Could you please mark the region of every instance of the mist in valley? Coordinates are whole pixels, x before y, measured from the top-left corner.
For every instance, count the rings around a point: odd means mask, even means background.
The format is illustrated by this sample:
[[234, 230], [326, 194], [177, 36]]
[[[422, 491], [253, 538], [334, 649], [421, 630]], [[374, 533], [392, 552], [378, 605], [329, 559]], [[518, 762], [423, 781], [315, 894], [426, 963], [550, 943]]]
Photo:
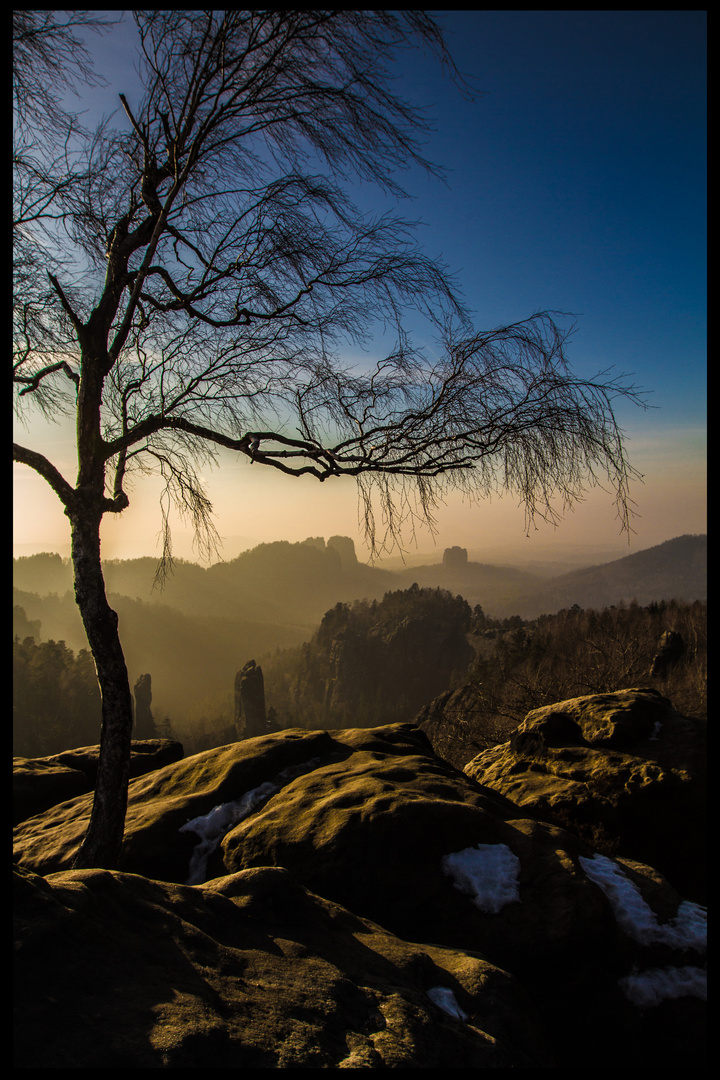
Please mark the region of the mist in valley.
[[[575, 657], [574, 664], [587, 669], [560, 677], [550, 652], [561, 650], [569, 667], [567, 643], [559, 645], [563, 613], [616, 611], [609, 634], [625, 658], [601, 685], [632, 684], [647, 673], [660, 633], [680, 622], [702, 623], [707, 614], [687, 614], [685, 608], [706, 598], [706, 536], [683, 536], [618, 560], [555, 574], [474, 561], [463, 547], [451, 547], [434, 563], [388, 567], [360, 563], [349, 537], [261, 544], [229, 561], [206, 567], [179, 559], [162, 587], [155, 581], [157, 562], [151, 558], [105, 561], [105, 579], [110, 602], [117, 611], [132, 687], [141, 675], [151, 674], [154, 734], [181, 739], [188, 753], [236, 739], [239, 709], [236, 676], [251, 659], [262, 668], [268, 730], [293, 726], [330, 728], [410, 721], [436, 696], [472, 680], [485, 687], [488, 714], [522, 718], [522, 711], [572, 693], [593, 692], [589, 658]], [[69, 560], [47, 553], [14, 560], [14, 638], [16, 653], [15, 754], [38, 756], [99, 740], [99, 698], [82, 625], [75, 603]], [[532, 641], [533, 660], [523, 677], [536, 685], [534, 694], [513, 689], [512, 667], [526, 666]], [[635, 637], [631, 663], [617, 640]], [[598, 638], [583, 628], [582, 639]]]

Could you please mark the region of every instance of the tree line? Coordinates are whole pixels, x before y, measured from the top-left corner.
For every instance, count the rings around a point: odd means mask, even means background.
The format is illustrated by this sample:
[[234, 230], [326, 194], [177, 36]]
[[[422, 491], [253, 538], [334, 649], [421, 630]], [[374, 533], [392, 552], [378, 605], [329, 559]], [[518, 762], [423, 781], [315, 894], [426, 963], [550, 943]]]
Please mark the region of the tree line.
[[[480, 687], [489, 714], [518, 723], [533, 709], [586, 694], [607, 693], [635, 686], [653, 686], [671, 700], [678, 712], [700, 719], [707, 718], [707, 602], [661, 601], [642, 606], [633, 601], [599, 610], [574, 607], [527, 621], [515, 617], [499, 623], [476, 614], [474, 624], [478, 654], [468, 677]], [[683, 644], [682, 656], [661, 676], [650, 675], [662, 634], [669, 629], [680, 634]]]
[[[598, 610], [573, 607], [532, 620], [487, 618], [481, 607], [441, 589], [412, 589], [387, 593], [383, 601], [340, 603], [328, 611], [309, 643], [262, 657], [268, 705], [275, 727], [344, 727], [414, 719], [422, 704], [413, 699], [406, 684], [417, 680], [417, 666], [411, 665], [392, 682], [382, 681], [383, 715], [378, 714], [377, 686], [367, 677], [367, 696], [353, 695], [354, 708], [328, 715], [323, 711], [329, 654], [338, 635], [349, 632], [359, 648], [404, 624], [411, 633], [427, 619], [453, 629], [472, 644], [476, 656], [465, 670], [452, 671], [438, 693], [467, 681], [477, 684], [484, 707], [478, 721], [485, 731], [496, 730], [499, 741], [533, 709], [576, 696], [611, 692], [633, 686], [655, 686], [685, 716], [707, 719], [707, 602], [661, 601], [642, 606], [632, 602]], [[84, 648], [75, 653], [62, 641], [35, 642], [40, 624], [27, 620], [22, 609], [16, 609], [13, 648], [13, 753], [31, 758], [99, 742], [100, 697], [91, 653]], [[188, 755], [226, 742], [233, 717], [224, 709], [216, 714], [156, 721], [157, 737], [180, 737]], [[659, 677], [650, 674], [660, 638], [667, 629], [680, 634], [684, 649], [678, 662]]]
[[33, 636], [23, 638], [15, 637], [13, 644], [13, 756], [41, 757], [82, 746], [99, 744], [101, 716], [101, 697], [92, 656], [88, 649], [82, 649], [76, 654], [62, 641], [36, 642]]
[[[88, 649], [73, 650], [62, 640], [40, 641], [40, 621], [28, 619], [24, 609], [16, 605], [13, 610], [13, 756], [33, 758], [56, 754], [66, 750], [99, 744], [101, 731], [101, 695], [92, 654]], [[155, 720], [153, 736], [160, 738], [176, 738], [172, 722], [165, 717]]]

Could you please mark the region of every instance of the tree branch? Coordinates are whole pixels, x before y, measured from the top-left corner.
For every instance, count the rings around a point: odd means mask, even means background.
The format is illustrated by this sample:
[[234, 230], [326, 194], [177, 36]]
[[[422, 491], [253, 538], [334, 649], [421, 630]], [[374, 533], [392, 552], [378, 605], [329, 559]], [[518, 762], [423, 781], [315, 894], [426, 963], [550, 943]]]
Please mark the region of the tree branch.
[[40, 383], [44, 378], [58, 370], [62, 370], [67, 377], [74, 382], [77, 391], [79, 386], [80, 378], [78, 374], [72, 370], [66, 361], [58, 361], [57, 363], [49, 365], [30, 376], [13, 375], [13, 381], [26, 384], [23, 389], [19, 391], [19, 396], [23, 396], [37, 389]]
[[58, 470], [45, 456], [13, 442], [13, 460], [26, 465], [30, 467], [45, 479], [52, 489], [58, 496], [66, 510], [74, 505], [76, 498], [75, 491]]

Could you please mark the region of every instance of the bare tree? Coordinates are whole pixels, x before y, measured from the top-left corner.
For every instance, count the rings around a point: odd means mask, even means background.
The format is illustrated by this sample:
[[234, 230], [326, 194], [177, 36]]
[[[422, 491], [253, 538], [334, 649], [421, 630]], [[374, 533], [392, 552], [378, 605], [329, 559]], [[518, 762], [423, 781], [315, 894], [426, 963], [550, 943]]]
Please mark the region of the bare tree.
[[[347, 11], [135, 11], [143, 95], [137, 102], [121, 94], [120, 127], [105, 123], [91, 135], [71, 124], [62, 158], [42, 153], [44, 199], [28, 214], [34, 177], [21, 167], [16, 180], [15, 376], [18, 406], [34, 403], [53, 415], [64, 406], [76, 415], [78, 472], [73, 485], [43, 454], [15, 444], [14, 458], [39, 472], [59, 497], [70, 520], [76, 597], [98, 673], [103, 703], [100, 763], [90, 826], [75, 865], [112, 866], [118, 858], [124, 828], [132, 720], [131, 694], [115, 616], [106, 599], [98, 539], [102, 517], [126, 509], [130, 474], [158, 470], [165, 479], [163, 571], [172, 555], [167, 508], [172, 502], [190, 516], [203, 543], [214, 543], [211, 511], [198, 467], [221, 446], [290, 475], [326, 480], [347, 474], [358, 479], [370, 542], [378, 548], [418, 517], [428, 522], [446, 487], [459, 487], [478, 498], [500, 489], [518, 494], [532, 516], [553, 515], [555, 498], [572, 505], [588, 484], [607, 480], [627, 528], [630, 468], [611, 404], [617, 394], [637, 400], [637, 391], [617, 381], [575, 379], [565, 361], [566, 334], [548, 312], [485, 334], [475, 333], [443, 267], [416, 250], [408, 225], [391, 216], [369, 218], [349, 200], [344, 179], [352, 176], [399, 197], [398, 166], [434, 167], [421, 156], [422, 116], [390, 91], [388, 66], [398, 49], [416, 43], [430, 49], [462, 87], [436, 23], [425, 12]], [[379, 361], [353, 371], [339, 358], [347, 341], [362, 341], [380, 323], [393, 331], [395, 346]], [[429, 359], [413, 348], [405, 327], [409, 310], [425, 315], [437, 332], [437, 352]], [[43, 132], [31, 109], [20, 109], [15, 124], [26, 145]]]

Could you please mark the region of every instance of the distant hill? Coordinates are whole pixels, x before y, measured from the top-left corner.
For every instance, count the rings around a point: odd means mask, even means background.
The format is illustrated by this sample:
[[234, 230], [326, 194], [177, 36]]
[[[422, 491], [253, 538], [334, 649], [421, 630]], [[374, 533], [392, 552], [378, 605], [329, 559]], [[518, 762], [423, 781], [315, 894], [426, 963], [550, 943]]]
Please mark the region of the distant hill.
[[[472, 562], [463, 559], [399, 570], [387, 570], [358, 563], [351, 540], [343, 537], [312, 538], [302, 543], [279, 542], [262, 544], [232, 560], [205, 568], [179, 559], [163, 590], [152, 588], [157, 564], [154, 558], [106, 561], [104, 570], [107, 591], [147, 603], [172, 608], [193, 617], [202, 616], [249, 620], [313, 631], [327, 610], [338, 603], [362, 599], [381, 599], [388, 590], [408, 587], [415, 582], [421, 587], [442, 588], [461, 595], [473, 606], [479, 604], [488, 616], [502, 618], [515, 614], [527, 619], [577, 604], [581, 607], [602, 607], [634, 599], [643, 604], [662, 599], [704, 600], [707, 595], [707, 535], [685, 535], [620, 559], [549, 578], [516, 568]], [[41, 596], [56, 593], [59, 597], [72, 590], [72, 569], [59, 555], [46, 554], [13, 559], [13, 579], [16, 589]]]
[[661, 599], [695, 600], [707, 598], [707, 535], [685, 535], [608, 563], [566, 573], [549, 579], [514, 568], [469, 562], [451, 565], [437, 564], [413, 568], [396, 575], [409, 585], [415, 580], [420, 586], [445, 588], [460, 594], [473, 606], [479, 603], [486, 615], [497, 618], [506, 618], [516, 614], [527, 620], [577, 604], [582, 608], [601, 608], [635, 599], [642, 605]]
[[[313, 538], [301, 543], [278, 542], [262, 544], [230, 561], [217, 563], [207, 568], [179, 559], [162, 589], [153, 585], [158, 561], [150, 557], [128, 560], [106, 560], [102, 566], [108, 594], [118, 594], [150, 604], [171, 607], [188, 615], [236, 618], [314, 629], [328, 609], [338, 602], [349, 602], [357, 598], [381, 599], [386, 591], [397, 586], [397, 577], [392, 572], [358, 563], [351, 539], [331, 536], [326, 545], [324, 538]], [[13, 560], [13, 582], [16, 589], [41, 595], [63, 595], [73, 587], [72, 567], [58, 555], [41, 554]]]
[[[158, 708], [176, 715], [203, 710], [208, 687], [221, 696], [231, 693], [235, 673], [249, 660], [308, 641], [327, 611], [339, 604], [363, 599], [380, 601], [389, 590], [406, 589], [416, 582], [421, 588], [443, 588], [482, 608], [488, 618], [506, 618], [516, 614], [527, 620], [573, 606], [601, 608], [636, 599], [641, 606], [662, 599], [694, 600], [707, 598], [707, 537], [687, 535], [609, 563], [548, 579], [518, 569], [470, 562], [461, 548], [464, 559], [392, 572], [358, 563], [350, 539], [339, 537], [304, 542], [263, 544], [233, 560], [207, 568], [179, 561], [163, 592], [152, 588], [157, 562], [152, 558], [105, 563], [106, 584], [111, 603], [118, 612], [131, 681], [147, 671], [153, 675], [153, 695]], [[25, 637], [29, 625], [40, 623], [40, 639], [64, 640], [75, 652], [87, 644], [72, 593], [72, 568], [57, 555], [44, 554], [14, 560], [14, 604], [18, 607], [16, 632]]]
[[515, 568], [471, 562], [467, 562], [463, 567], [449, 567], [443, 564], [417, 566], [395, 574], [406, 588], [415, 582], [421, 587], [442, 588], [463, 596], [473, 607], [479, 604], [487, 616], [500, 617], [519, 613], [519, 605], [527, 594], [540, 587], [545, 579], [535, 574]]
[[582, 608], [602, 608], [625, 601], [636, 600], [641, 606], [664, 599], [692, 601], [707, 599], [707, 535], [685, 535], [606, 564], [568, 573], [544, 582], [542, 586], [527, 595], [517, 613], [526, 618], [532, 618], [577, 604]]

